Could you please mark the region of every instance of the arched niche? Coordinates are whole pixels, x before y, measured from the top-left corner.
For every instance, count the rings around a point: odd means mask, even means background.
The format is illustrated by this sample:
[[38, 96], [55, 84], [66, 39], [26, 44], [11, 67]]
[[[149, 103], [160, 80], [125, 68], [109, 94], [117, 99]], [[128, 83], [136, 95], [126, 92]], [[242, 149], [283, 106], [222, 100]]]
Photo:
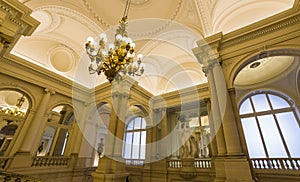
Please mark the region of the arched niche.
[[253, 56], [244, 62], [239, 64], [239, 68], [235, 69], [234, 75], [233, 85], [236, 91], [236, 96], [238, 101], [248, 91], [256, 89], [267, 89], [280, 91], [287, 94], [292, 98], [297, 100], [299, 93], [297, 93], [297, 70], [299, 70], [300, 65], [299, 56], [300, 51], [292, 49], [290, 50], [275, 50], [263, 53]]
[[0, 154], [1, 156], [5, 155], [9, 155], [8, 154], [11, 148], [12, 147], [16, 137], [13, 137], [19, 132], [18, 128], [22, 128], [24, 122], [29, 112], [29, 110], [31, 106], [30, 101], [28, 97], [24, 92], [14, 89], [4, 89], [0, 90]]

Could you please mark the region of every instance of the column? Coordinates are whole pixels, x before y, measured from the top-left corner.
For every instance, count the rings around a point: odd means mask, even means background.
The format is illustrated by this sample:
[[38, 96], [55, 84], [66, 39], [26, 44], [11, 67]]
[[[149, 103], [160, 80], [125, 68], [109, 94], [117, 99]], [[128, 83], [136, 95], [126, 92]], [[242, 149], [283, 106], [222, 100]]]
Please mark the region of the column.
[[[209, 98], [208, 98], [204, 99], [204, 100], [206, 104], [208, 116], [210, 130], [211, 130], [211, 133], [215, 133], [213, 132], [212, 131], [214, 131], [214, 126], [213, 119], [211, 113], [211, 102]], [[210, 134], [210, 145], [209, 143], [210, 148], [209, 149], [211, 150], [211, 154], [212, 156], [216, 156], [217, 154], [217, 149], [216, 138]]]
[[95, 182], [117, 181], [117, 182], [121, 181], [125, 181], [128, 175], [125, 170], [125, 162], [122, 156], [123, 146], [123, 142], [125, 126], [125, 120], [128, 108], [129, 108], [129, 101], [128, 101], [130, 90], [135, 81], [131, 78], [126, 78], [119, 82], [112, 82], [112, 93], [111, 97], [112, 101], [112, 107], [109, 125], [108, 129], [108, 133], [105, 140], [105, 153], [104, 157], [99, 160], [99, 164], [97, 169], [95, 173], [93, 173], [94, 179]]
[[[11, 163], [10, 168], [10, 169], [19, 168], [26, 168], [31, 167], [32, 160], [32, 156], [35, 156], [36, 152], [38, 146], [34, 146], [37, 141], [39, 138], [37, 139], [38, 132], [41, 128], [42, 123], [46, 121], [47, 117], [45, 116], [47, 107], [51, 96], [55, 94], [55, 92], [51, 90], [47, 89], [44, 90], [44, 95], [43, 95], [37, 108], [36, 112], [33, 113], [36, 115], [30, 114], [25, 122], [29, 122], [23, 126], [27, 129], [25, 135], [23, 131], [18, 138], [19, 138], [24, 135], [20, 148], [16, 154], [15, 155]], [[18, 141], [18, 143], [20, 142], [22, 141]]]
[[29, 128], [19, 151], [22, 152], [31, 152], [31, 155], [35, 155], [35, 149], [32, 150], [32, 145], [33, 147], [34, 142], [37, 138], [36, 137], [37, 131], [41, 129], [40, 127], [41, 125], [45, 120], [43, 120], [43, 119], [45, 115], [48, 104], [49, 101], [51, 96], [55, 94], [55, 91], [50, 90], [48, 89], [44, 89], [44, 94], [36, 111], [36, 113], [33, 119], [30, 124], [30, 126]]
[[9, 155], [9, 156], [13, 156], [20, 148], [20, 146], [21, 146], [25, 136], [26, 136], [29, 126], [30, 128], [31, 122], [33, 119], [36, 113], [36, 110], [32, 109], [31, 109], [27, 111], [28, 113], [27, 118], [26, 116], [26, 120], [24, 120], [22, 125], [18, 127], [20, 127], [22, 128], [18, 135], [14, 136], [16, 137], [16, 142], [15, 142], [11, 151]]
[[213, 70], [215, 66], [220, 66], [216, 59], [211, 61], [206, 60], [205, 64], [204, 65], [203, 70], [207, 77], [210, 89], [211, 95], [211, 113], [210, 117], [211, 121], [213, 124], [213, 129], [211, 132], [211, 137], [216, 137], [216, 141], [217, 147], [216, 146], [218, 156], [223, 156], [227, 153], [226, 148], [222, 123], [222, 119], [220, 111], [219, 99], [220, 99], [218, 96], [216, 82], [214, 72]]
[[224, 126], [226, 126], [226, 130], [228, 130], [229, 131], [225, 133], [228, 138], [229, 139], [226, 138], [226, 142], [228, 139], [228, 153], [230, 155], [244, 155], [244, 151], [242, 145], [242, 140], [244, 140], [244, 147], [246, 147], [246, 145], [243, 134], [239, 114], [235, 97], [235, 89], [229, 89], [228, 92], [229, 93], [226, 110], [224, 118]]
[[153, 160], [150, 165], [151, 171], [151, 181], [158, 181], [163, 182], [167, 181], [167, 149], [171, 147], [171, 143], [170, 136], [166, 136], [168, 135], [167, 128], [167, 116], [166, 109], [164, 108], [160, 108], [158, 109], [154, 109], [153, 112], [153, 122], [155, 126], [153, 129], [153, 139], [155, 143], [151, 145], [155, 146], [154, 147], [152, 155]]
[[160, 150], [160, 155], [164, 157], [162, 158], [166, 158], [168, 154], [168, 150], [171, 146], [171, 139], [170, 141], [168, 136], [167, 138], [168, 133], [167, 128], [167, 117], [166, 108], [162, 108], [159, 113], [161, 120], [161, 140], [160, 145], [161, 143]]
[[247, 147], [244, 134], [243, 131], [243, 130], [241, 122], [239, 112], [239, 108], [238, 110], [236, 99], [235, 90], [236, 89], [233, 88], [229, 89], [229, 93], [232, 104], [232, 107], [236, 123], [235, 123], [238, 130], [238, 132], [242, 147], [243, 150], [242, 153], [248, 156]]

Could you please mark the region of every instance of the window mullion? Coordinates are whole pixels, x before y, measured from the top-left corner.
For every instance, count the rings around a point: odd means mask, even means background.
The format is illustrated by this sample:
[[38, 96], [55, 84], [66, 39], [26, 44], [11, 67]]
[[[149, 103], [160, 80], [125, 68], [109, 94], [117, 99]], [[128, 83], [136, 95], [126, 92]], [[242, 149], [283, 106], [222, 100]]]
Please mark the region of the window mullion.
[[254, 117], [256, 121], [257, 126], [260, 134], [260, 139], [261, 137], [262, 142], [266, 157], [269, 158], [269, 156], [266, 146], [262, 132], [257, 116], [255, 114], [256, 114], [253, 101], [251, 97], [249, 98], [253, 111], [254, 111], [254, 115], [255, 115]]
[[[276, 126], [278, 130], [282, 141], [285, 149], [289, 159], [290, 157], [291, 159], [291, 156], [288, 148], [284, 138], [283, 134], [281, 130], [276, 116], [276, 112], [272, 112], [274, 113], [272, 114], [275, 121]], [[271, 111], [274, 111], [269, 97], [268, 94], [266, 94], [267, 98], [267, 100], [271, 109]]]

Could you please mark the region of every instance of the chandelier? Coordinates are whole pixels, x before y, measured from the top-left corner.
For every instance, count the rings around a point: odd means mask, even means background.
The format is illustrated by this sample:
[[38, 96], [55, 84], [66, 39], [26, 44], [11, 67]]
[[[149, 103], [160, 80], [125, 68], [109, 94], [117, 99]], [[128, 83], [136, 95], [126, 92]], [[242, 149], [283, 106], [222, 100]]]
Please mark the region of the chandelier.
[[18, 99], [17, 100], [16, 106], [0, 106], [0, 114], [3, 114], [11, 116], [24, 117], [25, 113], [24, 110], [21, 110], [21, 106], [22, 106], [25, 100], [25, 96], [23, 95], [21, 95], [23, 96]]
[[95, 74], [96, 72], [99, 76], [103, 72], [107, 79], [111, 83], [114, 79], [118, 80], [122, 78], [127, 74], [130, 76], [140, 76], [143, 74], [145, 65], [142, 62], [142, 55], [140, 54], [138, 55], [136, 60], [134, 59], [135, 55], [135, 50], [134, 52], [135, 44], [131, 38], [127, 36], [126, 26], [128, 25], [127, 20], [128, 12], [131, 0], [127, 0], [124, 13], [122, 19], [119, 21], [119, 25], [116, 31], [114, 43], [108, 44], [107, 46], [107, 36], [103, 33], [99, 35], [99, 40], [97, 43], [92, 37], [88, 37], [87, 42], [85, 45], [86, 52], [90, 59], [90, 64], [88, 68], [90, 74]]

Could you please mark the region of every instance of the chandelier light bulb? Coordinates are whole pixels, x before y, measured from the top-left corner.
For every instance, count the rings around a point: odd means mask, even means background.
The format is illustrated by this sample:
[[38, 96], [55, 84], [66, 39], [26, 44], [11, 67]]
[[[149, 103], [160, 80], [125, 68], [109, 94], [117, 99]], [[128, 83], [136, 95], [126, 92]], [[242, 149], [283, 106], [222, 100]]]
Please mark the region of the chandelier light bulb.
[[130, 43], [130, 46], [133, 48], [135, 48], [135, 43], [131, 42], [133, 43]]
[[112, 44], [109, 44], [108, 48], [110, 49], [108, 50], [111, 50], [115, 48], [114, 44], [110, 43]]
[[122, 35], [118, 34], [117, 36], [116, 34], [116, 40], [122, 40]]
[[135, 58], [135, 53], [134, 52], [132, 53], [131, 54], [132, 59], [134, 56]]
[[128, 38], [128, 42], [129, 44], [133, 43], [133, 40], [130, 38]]
[[90, 36], [87, 38], [87, 42], [94, 42], [94, 38]]
[[137, 57], [138, 59], [142, 59], [143, 57], [143, 55], [142, 54], [138, 54]]
[[109, 55], [108, 54], [106, 50], [102, 50], [102, 52], [101, 53], [105, 56]]

